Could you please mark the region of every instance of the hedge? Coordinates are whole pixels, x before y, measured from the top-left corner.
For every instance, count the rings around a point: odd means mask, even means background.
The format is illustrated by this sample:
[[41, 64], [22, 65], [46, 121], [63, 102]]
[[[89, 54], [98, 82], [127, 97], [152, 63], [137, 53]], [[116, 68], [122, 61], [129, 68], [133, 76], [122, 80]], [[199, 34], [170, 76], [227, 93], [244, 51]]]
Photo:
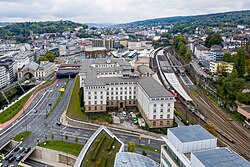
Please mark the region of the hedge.
[[106, 136], [103, 136], [95, 150], [92, 156], [91, 160], [94, 161], [96, 160], [97, 154], [98, 154], [101, 147], [103, 143], [106, 138]]
[[116, 140], [117, 139], [113, 138], [110, 145], [109, 144], [108, 151], [110, 151], [113, 145]]

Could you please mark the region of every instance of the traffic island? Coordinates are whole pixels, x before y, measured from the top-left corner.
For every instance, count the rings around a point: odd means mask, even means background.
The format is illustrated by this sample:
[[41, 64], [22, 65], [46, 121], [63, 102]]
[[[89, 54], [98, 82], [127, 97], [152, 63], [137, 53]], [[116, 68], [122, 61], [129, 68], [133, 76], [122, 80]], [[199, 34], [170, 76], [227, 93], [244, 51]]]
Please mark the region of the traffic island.
[[13, 138], [14, 140], [20, 142], [26, 140], [31, 134], [31, 132], [29, 131], [24, 131], [26, 132], [22, 132], [17, 135]]
[[74, 166], [75, 167], [83, 167], [87, 166], [96, 167], [102, 166], [113, 167], [115, 159], [116, 153], [124, 151], [124, 143], [120, 140], [114, 135], [105, 127], [101, 126], [90, 138], [82, 150]]

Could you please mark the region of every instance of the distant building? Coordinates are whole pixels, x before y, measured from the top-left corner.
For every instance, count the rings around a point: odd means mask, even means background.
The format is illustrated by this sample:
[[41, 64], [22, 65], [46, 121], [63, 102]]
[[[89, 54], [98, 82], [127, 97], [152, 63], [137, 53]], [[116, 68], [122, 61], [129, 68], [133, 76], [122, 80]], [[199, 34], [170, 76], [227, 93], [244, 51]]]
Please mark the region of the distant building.
[[14, 72], [14, 68], [15, 64], [14, 60], [11, 59], [7, 57], [3, 57], [1, 58], [0, 56], [0, 88], [2, 88], [13, 82], [16, 76]]
[[147, 123], [150, 128], [169, 127], [173, 127], [174, 111], [174, 104], [175, 100], [173, 95], [166, 89], [155, 80], [151, 77], [145, 77], [144, 75], [148, 76], [152, 73], [150, 70], [144, 71], [144, 69], [141, 69], [141, 74], [137, 71], [133, 69], [129, 63], [121, 59], [99, 59], [97, 60], [85, 60], [83, 61], [80, 73], [80, 84], [84, 89], [84, 96], [85, 112], [89, 113], [102, 112], [106, 112], [107, 108], [112, 107], [118, 107], [119, 111], [123, 111], [125, 107], [137, 106], [143, 117]]
[[55, 67], [54, 63], [48, 62], [41, 62], [41, 64], [40, 65], [34, 62], [32, 62], [26, 65], [21, 69], [19, 69], [18, 74], [18, 78], [23, 78], [21, 77], [28, 76], [30, 78], [32, 78], [40, 80], [45, 80], [52, 76], [55, 71]]
[[106, 58], [107, 54], [107, 49], [104, 47], [86, 47], [84, 51], [85, 53], [85, 58], [88, 59], [104, 58]]
[[227, 148], [218, 148], [217, 145], [217, 138], [216, 138], [202, 127], [199, 125], [194, 125], [190, 126], [181, 127], [173, 128], [169, 128], [167, 135], [162, 137], [166, 144], [161, 146], [161, 158], [160, 167], [170, 167], [168, 166], [176, 167], [215, 167], [219, 166], [232, 167], [240, 166], [245, 167], [249, 167], [250, 163], [242, 157], [233, 151]]
[[234, 67], [234, 63], [229, 63], [221, 61], [222, 62], [216, 62], [210, 61], [209, 64], [209, 70], [211, 73], [215, 73], [215, 74], [219, 72], [231, 74], [229, 73], [232, 73]]
[[103, 43], [103, 39], [93, 39], [91, 40], [92, 42], [92, 46], [95, 47], [104, 47]]
[[151, 49], [153, 48], [152, 41], [148, 42], [150, 41], [141, 40], [137, 39], [138, 40], [129, 40], [128, 43], [128, 49], [131, 50], [140, 50], [147, 49]]
[[241, 114], [246, 117], [247, 120], [250, 120], [250, 105], [238, 104], [237, 111]]

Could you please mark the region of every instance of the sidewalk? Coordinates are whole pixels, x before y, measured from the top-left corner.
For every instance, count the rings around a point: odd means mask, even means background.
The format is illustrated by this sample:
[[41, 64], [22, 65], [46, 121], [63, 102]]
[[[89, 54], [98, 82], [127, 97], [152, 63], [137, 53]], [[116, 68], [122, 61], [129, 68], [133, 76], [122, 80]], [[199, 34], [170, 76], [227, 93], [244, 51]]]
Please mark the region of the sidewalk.
[[27, 109], [30, 104], [36, 97], [40, 92], [44, 90], [53, 86], [58, 80], [57, 78], [56, 80], [55, 80], [49, 85], [48, 86], [41, 89], [35, 91], [31, 97], [30, 97], [23, 107], [24, 108], [20, 110], [13, 118], [6, 122], [2, 124], [0, 124], [0, 130], [3, 129], [13, 123], [18, 117], [22, 115], [25, 110]]

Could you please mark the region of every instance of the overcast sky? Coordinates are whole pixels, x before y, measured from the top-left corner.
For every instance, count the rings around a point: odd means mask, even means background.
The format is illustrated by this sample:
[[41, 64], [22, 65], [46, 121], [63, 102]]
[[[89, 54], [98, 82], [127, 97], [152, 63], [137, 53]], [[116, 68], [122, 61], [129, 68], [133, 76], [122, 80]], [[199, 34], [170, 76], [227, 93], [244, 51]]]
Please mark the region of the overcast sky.
[[140, 20], [144, 19], [164, 17], [203, 14], [221, 12], [239, 10], [245, 10], [250, 9], [250, 0], [0, 0], [0, 21], [32, 21], [55, 20], [70, 20], [83, 23], [122, 23]]

